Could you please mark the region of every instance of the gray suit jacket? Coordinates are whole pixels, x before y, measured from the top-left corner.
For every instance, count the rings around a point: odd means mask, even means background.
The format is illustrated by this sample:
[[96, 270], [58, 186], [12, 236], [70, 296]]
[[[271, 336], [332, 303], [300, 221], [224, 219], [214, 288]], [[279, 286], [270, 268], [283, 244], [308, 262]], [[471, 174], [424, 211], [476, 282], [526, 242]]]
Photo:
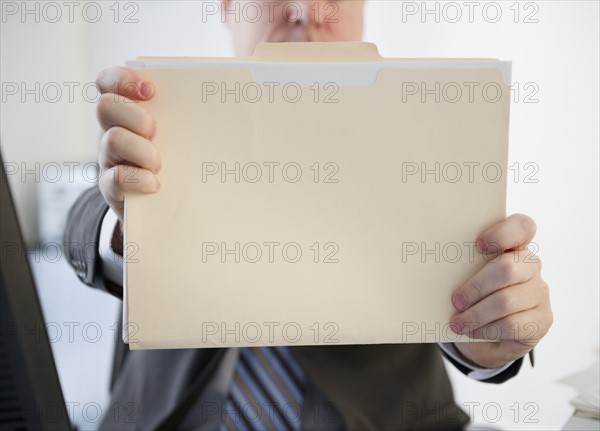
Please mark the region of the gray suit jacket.
[[[377, 430], [462, 429], [469, 419], [454, 401], [451, 387], [442, 359], [442, 354], [435, 344], [384, 344], [376, 345], [300, 346], [290, 348], [307, 375], [302, 414], [302, 429], [309, 430]], [[104, 418], [101, 428], [125, 430], [142, 429], [217, 429], [223, 401], [232, 378], [238, 349], [198, 349], [129, 351], [126, 345], [119, 342], [116, 346], [113, 374], [111, 407], [119, 410]], [[70, 211], [64, 241], [66, 255], [81, 280], [86, 284], [103, 290], [122, 299], [122, 287], [104, 279], [98, 251], [98, 242], [102, 220], [108, 208], [98, 188], [94, 187], [82, 194]], [[502, 382], [517, 374], [522, 362], [521, 358], [508, 369], [488, 381], [494, 383]], [[469, 371], [450, 358], [448, 359], [463, 372]]]

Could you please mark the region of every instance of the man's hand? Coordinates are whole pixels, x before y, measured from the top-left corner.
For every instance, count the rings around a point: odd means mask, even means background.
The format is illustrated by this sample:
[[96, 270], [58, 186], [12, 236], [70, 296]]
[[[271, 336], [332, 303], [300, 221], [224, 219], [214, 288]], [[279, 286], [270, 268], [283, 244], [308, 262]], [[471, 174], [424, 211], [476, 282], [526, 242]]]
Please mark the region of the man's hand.
[[159, 190], [160, 184], [156, 176], [161, 167], [161, 160], [157, 148], [152, 142], [156, 132], [156, 123], [150, 115], [138, 102], [150, 100], [154, 96], [155, 90], [153, 84], [144, 81], [131, 69], [118, 67], [104, 70], [97, 76], [96, 83], [102, 94], [97, 109], [99, 123], [105, 132], [100, 142], [99, 163], [101, 171], [99, 186], [106, 201], [115, 212], [122, 223], [123, 219], [124, 199], [125, 192], [155, 193]]
[[477, 241], [477, 248], [488, 258], [488, 263], [479, 272], [452, 293], [452, 302], [458, 312], [449, 323], [455, 332], [468, 335], [474, 338], [501, 340], [498, 342], [456, 343], [457, 349], [468, 358], [481, 367], [491, 368], [502, 366], [527, 354], [548, 331], [553, 321], [548, 285], [541, 278], [541, 260], [526, 248], [536, 233], [535, 221], [525, 215], [515, 214], [490, 228], [480, 235]]

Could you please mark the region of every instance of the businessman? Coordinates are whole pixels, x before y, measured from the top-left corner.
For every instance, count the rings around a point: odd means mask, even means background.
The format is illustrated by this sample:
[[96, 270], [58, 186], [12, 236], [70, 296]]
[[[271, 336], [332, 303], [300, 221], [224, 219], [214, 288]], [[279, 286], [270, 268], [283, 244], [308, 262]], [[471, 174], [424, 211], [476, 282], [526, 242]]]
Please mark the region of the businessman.
[[[493, 257], [485, 267], [453, 292], [449, 299], [457, 311], [450, 323], [454, 331], [483, 339], [487, 324], [502, 329], [502, 341], [474, 343], [272, 347], [266, 348], [129, 351], [119, 342], [113, 367], [112, 402], [116, 412], [103, 418], [101, 429], [281, 429], [340, 430], [463, 429], [469, 418], [454, 402], [451, 388], [442, 360], [443, 354], [465, 375], [485, 382], [500, 383], [516, 375], [524, 358], [549, 330], [553, 320], [547, 284], [541, 278], [541, 262], [536, 258], [525, 261], [523, 252], [535, 236], [536, 226], [531, 217], [515, 214], [484, 231], [477, 239], [478, 252]], [[124, 195], [129, 192], [152, 194], [160, 192], [161, 155], [152, 141], [159, 126], [143, 107], [162, 89], [141, 79], [133, 70], [116, 67], [100, 72], [96, 83], [103, 94], [98, 104], [98, 118], [104, 133], [100, 143], [99, 162], [102, 172], [99, 185], [83, 194], [71, 209], [64, 241], [68, 257], [78, 276], [87, 284], [122, 298], [122, 238]], [[254, 12], [250, 20], [237, 13], [249, 2], [224, 0], [219, 9], [232, 35], [237, 55], [250, 56], [259, 42], [314, 41], [357, 41], [362, 39], [364, 7], [363, 0], [337, 1], [253, 2], [262, 9], [259, 20]], [[136, 182], [124, 180], [136, 166]], [[478, 322], [475, 330], [464, 322]], [[95, 244], [90, 254], [89, 243]]]

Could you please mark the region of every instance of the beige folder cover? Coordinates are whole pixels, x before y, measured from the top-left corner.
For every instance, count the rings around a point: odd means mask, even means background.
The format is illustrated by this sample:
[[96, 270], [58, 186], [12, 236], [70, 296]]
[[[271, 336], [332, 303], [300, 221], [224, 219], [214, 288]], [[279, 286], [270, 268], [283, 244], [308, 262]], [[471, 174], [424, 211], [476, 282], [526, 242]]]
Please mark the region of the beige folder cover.
[[133, 349], [287, 345], [394, 343], [469, 341], [454, 334], [448, 323], [454, 312], [450, 297], [452, 291], [486, 264], [473, 245], [479, 233], [505, 217], [509, 109], [510, 63], [487, 60], [423, 60], [381, 59], [374, 45], [363, 43], [297, 43], [261, 45], [254, 57], [242, 59], [145, 59], [129, 64], [157, 85], [156, 97], [145, 106], [159, 124], [155, 142], [162, 156], [161, 192], [149, 196], [130, 194], [126, 197], [125, 250], [125, 340]]

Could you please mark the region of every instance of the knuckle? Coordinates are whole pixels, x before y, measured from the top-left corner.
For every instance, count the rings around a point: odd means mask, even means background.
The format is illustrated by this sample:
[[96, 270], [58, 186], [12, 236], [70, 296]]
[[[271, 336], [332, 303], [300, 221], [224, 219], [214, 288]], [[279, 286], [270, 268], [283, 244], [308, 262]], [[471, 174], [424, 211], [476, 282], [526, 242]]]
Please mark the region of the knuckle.
[[502, 289], [502, 290], [498, 292], [498, 299], [497, 308], [498, 312], [505, 316], [511, 314], [514, 309], [515, 301], [514, 295], [506, 289]]
[[126, 104], [126, 108], [131, 119], [131, 129], [133, 133], [147, 140], [151, 140], [152, 135], [154, 128], [155, 120], [146, 109], [136, 103], [132, 104]]
[[115, 95], [112, 93], [104, 93], [99, 97], [97, 104], [97, 114], [100, 120], [106, 117], [107, 115], [113, 107], [114, 103], [114, 99]]
[[132, 184], [139, 184], [141, 175], [140, 176], [140, 171], [141, 171], [138, 167], [126, 165], [120, 165], [118, 168], [118, 182], [129, 187]]
[[483, 338], [489, 340], [494, 340], [501, 339], [504, 333], [503, 324], [503, 319], [497, 321], [489, 323], [482, 327], [481, 333]]
[[101, 179], [107, 169], [111, 168], [107, 155], [107, 153], [104, 149], [105, 147], [105, 142], [104, 144], [105, 138], [103, 134], [101, 141], [100, 139], [100, 149], [98, 155], [98, 161], [97, 161], [100, 168], [100, 179]]
[[514, 278], [517, 272], [517, 263], [514, 261], [512, 253], [505, 253], [502, 257], [497, 264], [497, 268], [499, 280], [504, 284], [510, 283]]
[[473, 307], [473, 310], [469, 310], [469, 314], [465, 316], [464, 322], [469, 322], [473, 327], [478, 328], [482, 328], [484, 325], [484, 320], [486, 316], [482, 315], [481, 309], [480, 311], [478, 307]]
[[156, 191], [157, 186], [155, 177], [149, 170], [140, 168], [136, 166], [121, 165], [119, 170], [118, 181], [122, 189], [139, 191], [145, 193], [151, 193]]
[[525, 262], [531, 265], [532, 263], [535, 267], [535, 272], [537, 273], [541, 272], [542, 266], [542, 262], [540, 257], [534, 254], [529, 254], [525, 256], [524, 262]]
[[496, 334], [495, 335], [500, 339], [505, 339], [509, 338], [509, 334], [511, 333], [512, 325], [515, 325], [511, 322], [509, 317], [504, 317], [490, 325], [494, 325]]
[[97, 86], [102, 90], [110, 76], [114, 74], [115, 68], [108, 68], [101, 70], [97, 75], [95, 81]]
[[99, 111], [104, 111], [111, 108], [113, 104], [114, 98], [114, 93], [105, 93], [100, 96], [100, 97], [98, 101], [98, 107]]
[[122, 189], [120, 181], [118, 167], [114, 166], [109, 169], [105, 170], [102, 174], [100, 178], [100, 188], [106, 200], [107, 200], [112, 196], [118, 193]]
[[99, 72], [96, 78], [96, 84], [100, 87], [103, 92], [108, 92], [112, 93], [117, 92], [122, 87], [122, 83], [126, 81], [132, 81], [132, 75], [136, 75], [131, 69], [121, 66], [107, 68]]
[[139, 190], [145, 193], [153, 193], [157, 191], [157, 181], [153, 174], [149, 171], [145, 169], [139, 169]]
[[121, 142], [123, 138], [123, 130], [119, 127], [112, 127], [106, 131], [101, 142], [103, 151], [113, 153], [117, 153], [119, 146], [119, 142]]
[[158, 192], [158, 188], [157, 181], [156, 179], [149, 175], [148, 177], [144, 179], [143, 184], [143, 185], [140, 189], [141, 192], [148, 194], [153, 194]]
[[494, 233], [487, 241], [487, 253], [493, 255], [501, 252], [502, 250], [503, 238], [501, 233]]
[[129, 166], [124, 165], [120, 165], [115, 167], [116, 173], [115, 171], [114, 181], [117, 187], [122, 190], [126, 188], [126, 185], [132, 182]]
[[520, 221], [523, 228], [530, 236], [534, 236], [537, 231], [537, 226], [535, 222], [532, 218], [528, 216], [523, 214], [519, 214]]
[[484, 291], [483, 287], [479, 281], [475, 280], [471, 280], [468, 284], [466, 289], [462, 292], [468, 300], [473, 296], [471, 292], [474, 292], [476, 297], [475, 299], [478, 300], [484, 297]]
[[101, 173], [99, 180], [99, 188], [101, 192], [105, 199], [106, 200], [108, 201], [108, 193], [110, 188], [110, 184], [107, 178], [109, 178], [110, 174], [110, 170], [106, 170]]

